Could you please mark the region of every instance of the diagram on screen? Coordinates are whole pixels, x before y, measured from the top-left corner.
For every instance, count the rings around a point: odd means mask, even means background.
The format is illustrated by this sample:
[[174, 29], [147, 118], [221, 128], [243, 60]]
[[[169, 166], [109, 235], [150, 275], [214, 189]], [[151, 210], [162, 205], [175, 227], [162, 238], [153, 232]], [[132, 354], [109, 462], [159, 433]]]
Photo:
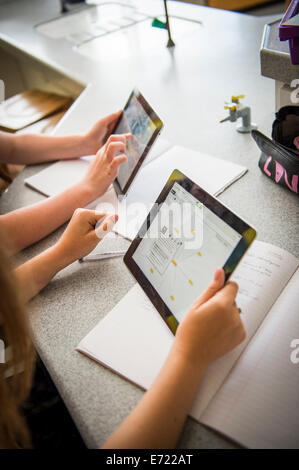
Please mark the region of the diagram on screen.
[[[222, 267], [240, 238], [238, 234], [208, 209], [202, 205], [196, 210], [193, 225], [187, 229], [195, 236], [197, 231], [201, 232], [202, 236], [198, 238], [199, 243], [191, 248], [187, 248], [186, 235], [181, 233], [186, 226], [186, 221], [178, 223], [173, 217], [166, 217], [167, 210], [174, 199], [182, 204], [182, 199], [190, 203], [190, 194], [175, 183], [173, 190], [167, 197], [160, 210], [160, 217], [153, 220], [151, 227], [154, 237], [150, 236], [144, 238], [134, 253], [133, 258], [177, 319], [181, 320], [192, 303], [205, 289], [212, 280], [215, 271], [218, 267]], [[198, 201], [192, 195], [193, 201], [194, 205]]]

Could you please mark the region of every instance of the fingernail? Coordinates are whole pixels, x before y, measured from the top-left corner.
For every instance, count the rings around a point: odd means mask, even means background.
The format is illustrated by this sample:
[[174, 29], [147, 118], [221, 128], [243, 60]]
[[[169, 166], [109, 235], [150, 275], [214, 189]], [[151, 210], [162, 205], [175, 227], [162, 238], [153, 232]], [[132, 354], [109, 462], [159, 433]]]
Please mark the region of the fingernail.
[[102, 239], [106, 235], [112, 230], [117, 220], [118, 216], [114, 214], [113, 215], [109, 214], [97, 228], [96, 226], [95, 232], [98, 238]]

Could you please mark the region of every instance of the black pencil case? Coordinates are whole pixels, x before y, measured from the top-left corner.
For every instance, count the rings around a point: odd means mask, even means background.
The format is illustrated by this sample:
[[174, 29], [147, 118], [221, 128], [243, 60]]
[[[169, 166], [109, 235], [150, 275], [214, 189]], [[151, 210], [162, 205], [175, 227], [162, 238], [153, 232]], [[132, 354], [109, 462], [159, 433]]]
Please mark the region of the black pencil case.
[[[294, 145], [294, 150], [289, 147], [294, 141], [295, 137], [299, 135], [299, 124], [297, 128], [297, 118], [299, 121], [299, 107], [289, 106], [281, 109], [277, 114], [276, 119], [273, 124], [272, 140], [267, 137], [259, 131], [253, 130], [251, 134], [261, 151], [261, 155], [259, 161], [259, 166], [262, 172], [276, 183], [282, 185], [298, 195], [299, 165], [299, 152], [296, 151]], [[294, 120], [288, 117], [295, 111]], [[290, 110], [285, 108], [296, 108], [296, 110]], [[275, 139], [279, 139], [282, 143], [279, 142]]]

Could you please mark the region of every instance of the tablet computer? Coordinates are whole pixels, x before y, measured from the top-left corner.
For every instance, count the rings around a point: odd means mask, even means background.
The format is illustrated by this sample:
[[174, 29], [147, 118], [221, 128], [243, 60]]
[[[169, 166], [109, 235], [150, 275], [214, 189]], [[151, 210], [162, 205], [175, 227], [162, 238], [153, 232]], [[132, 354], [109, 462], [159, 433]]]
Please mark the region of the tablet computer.
[[142, 95], [139, 90], [135, 88], [132, 92], [114, 129], [112, 134], [132, 133], [132, 137], [126, 142], [126, 149], [127, 161], [120, 166], [118, 175], [114, 182], [114, 188], [118, 194], [126, 194], [136, 174], [154, 142], [158, 136], [163, 126], [162, 121]]
[[256, 231], [246, 222], [231, 211], [219, 201], [193, 182], [178, 170], [174, 170], [124, 257], [124, 262], [158, 311], [170, 329], [175, 334], [178, 325], [188, 311], [194, 300], [205, 290], [212, 280], [216, 269], [223, 266], [226, 282], [256, 236]]

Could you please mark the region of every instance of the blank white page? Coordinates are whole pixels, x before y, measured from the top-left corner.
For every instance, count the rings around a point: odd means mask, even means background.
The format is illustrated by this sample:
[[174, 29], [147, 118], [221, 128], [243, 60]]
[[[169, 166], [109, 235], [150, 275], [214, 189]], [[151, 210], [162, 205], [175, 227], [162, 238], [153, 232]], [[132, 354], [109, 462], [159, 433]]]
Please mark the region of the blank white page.
[[168, 141], [165, 139], [160, 138], [162, 137], [158, 137], [151, 148], [144, 161], [141, 168], [145, 167], [146, 166], [151, 162], [167, 151], [172, 147], [172, 144]]
[[86, 158], [80, 158], [79, 159], [60, 161], [53, 163], [43, 170], [26, 179], [25, 180], [25, 184], [38, 191], [46, 196], [54, 196], [62, 192], [80, 181], [84, 176], [88, 168], [89, 162]]
[[298, 269], [274, 305], [244, 353], [240, 358], [233, 370], [201, 418], [202, 422], [219, 430], [248, 447], [255, 448], [299, 448], [299, 363], [294, 364], [291, 360], [291, 342], [297, 338], [299, 343], [299, 305], [298, 301], [299, 283], [299, 272]]

